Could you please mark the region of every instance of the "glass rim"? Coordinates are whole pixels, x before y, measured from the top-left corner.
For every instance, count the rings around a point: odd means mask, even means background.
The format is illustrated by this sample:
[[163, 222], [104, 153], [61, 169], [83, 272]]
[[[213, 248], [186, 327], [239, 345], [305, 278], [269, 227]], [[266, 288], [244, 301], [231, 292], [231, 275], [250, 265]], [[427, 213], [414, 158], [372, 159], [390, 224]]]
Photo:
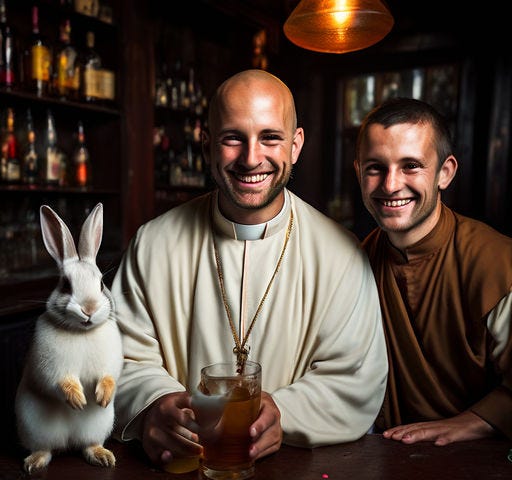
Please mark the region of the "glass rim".
[[[205, 375], [211, 378], [221, 379], [226, 378], [230, 378], [238, 376], [245, 377], [256, 376], [261, 374], [262, 369], [261, 364], [255, 361], [246, 360], [245, 367], [250, 367], [248, 372], [244, 371], [241, 375], [236, 372], [237, 365], [236, 361], [219, 362], [213, 363], [201, 368], [201, 375]], [[214, 369], [217, 368], [222, 368], [224, 367], [229, 367], [232, 373], [228, 374], [224, 372], [225, 373], [216, 373]], [[211, 374], [208, 370], [212, 370]]]

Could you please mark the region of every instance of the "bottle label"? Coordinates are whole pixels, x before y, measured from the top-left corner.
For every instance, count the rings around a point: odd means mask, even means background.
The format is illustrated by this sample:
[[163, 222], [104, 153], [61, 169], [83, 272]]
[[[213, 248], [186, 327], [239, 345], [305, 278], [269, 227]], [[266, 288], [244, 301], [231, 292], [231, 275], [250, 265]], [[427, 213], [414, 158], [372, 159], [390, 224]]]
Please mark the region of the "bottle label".
[[6, 157], [2, 155], [2, 156], [0, 159], [0, 180], [5, 181], [7, 180], [7, 159]]
[[46, 177], [46, 181], [51, 183], [55, 183], [59, 181], [61, 172], [61, 164], [60, 157], [57, 151], [53, 149], [49, 148], [47, 151], [47, 164]]
[[87, 165], [84, 161], [77, 163], [76, 168], [76, 180], [77, 186], [81, 186], [82, 187], [87, 186], [88, 182], [88, 172]]
[[98, 16], [99, 8], [99, 0], [75, 0], [74, 5], [75, 11], [82, 14], [95, 17]]
[[97, 73], [99, 77], [100, 97], [107, 100], [115, 100], [115, 75], [113, 71], [102, 69], [104, 70], [98, 70]]
[[24, 159], [24, 163], [23, 182], [29, 184], [33, 184], [37, 183], [38, 171], [38, 159], [37, 155], [33, 146], [32, 146], [27, 154]]
[[32, 80], [40, 80], [45, 82], [49, 82], [50, 78], [50, 67], [51, 63], [50, 52], [46, 46], [42, 45], [36, 45], [32, 47]]
[[90, 68], [85, 70], [84, 75], [84, 93], [85, 97], [90, 98], [101, 98], [101, 92], [100, 90], [98, 70], [90, 69]]
[[7, 182], [17, 182], [21, 180], [21, 176], [20, 165], [18, 161], [8, 161], [7, 166], [6, 178]]

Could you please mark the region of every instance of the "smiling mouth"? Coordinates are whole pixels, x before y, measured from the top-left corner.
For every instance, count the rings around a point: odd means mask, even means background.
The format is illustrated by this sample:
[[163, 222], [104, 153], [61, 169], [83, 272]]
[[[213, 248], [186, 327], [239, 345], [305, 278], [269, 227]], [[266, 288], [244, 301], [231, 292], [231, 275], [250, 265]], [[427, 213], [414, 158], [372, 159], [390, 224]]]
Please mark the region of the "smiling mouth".
[[235, 173], [234, 175], [236, 179], [242, 182], [247, 183], [258, 183], [263, 181], [270, 175], [267, 173], [263, 174], [251, 175], [243, 175], [237, 174]]
[[389, 207], [400, 207], [406, 205], [412, 201], [411, 199], [404, 199], [402, 200], [382, 200], [380, 201], [384, 206]]

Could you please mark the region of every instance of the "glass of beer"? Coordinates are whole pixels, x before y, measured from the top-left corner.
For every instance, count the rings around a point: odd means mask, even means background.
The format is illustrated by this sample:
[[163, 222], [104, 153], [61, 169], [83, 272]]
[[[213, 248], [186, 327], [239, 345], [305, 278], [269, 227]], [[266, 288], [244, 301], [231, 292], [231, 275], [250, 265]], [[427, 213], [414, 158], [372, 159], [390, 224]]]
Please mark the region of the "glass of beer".
[[249, 456], [249, 448], [251, 441], [249, 429], [258, 416], [261, 399], [261, 367], [257, 362], [246, 361], [241, 369], [236, 362], [230, 363], [217, 363], [202, 368], [200, 384], [198, 389], [201, 394], [211, 398], [211, 404], [216, 406], [210, 409], [195, 409], [196, 419], [200, 427], [199, 442], [203, 447], [203, 453], [200, 464], [200, 471], [203, 477], [214, 480], [242, 480], [254, 476], [254, 462]]

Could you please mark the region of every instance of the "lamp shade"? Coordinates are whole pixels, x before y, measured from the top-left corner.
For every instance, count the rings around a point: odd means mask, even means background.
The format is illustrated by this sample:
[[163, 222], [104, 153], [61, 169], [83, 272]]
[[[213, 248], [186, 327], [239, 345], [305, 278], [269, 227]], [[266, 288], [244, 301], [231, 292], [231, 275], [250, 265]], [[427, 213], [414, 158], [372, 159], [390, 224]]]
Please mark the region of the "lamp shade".
[[284, 27], [284, 33], [289, 40], [298, 46], [313, 51], [332, 53], [345, 53], [366, 48], [378, 42], [388, 34], [394, 25], [394, 20], [390, 12], [381, 0], [301, 0], [285, 22]]

